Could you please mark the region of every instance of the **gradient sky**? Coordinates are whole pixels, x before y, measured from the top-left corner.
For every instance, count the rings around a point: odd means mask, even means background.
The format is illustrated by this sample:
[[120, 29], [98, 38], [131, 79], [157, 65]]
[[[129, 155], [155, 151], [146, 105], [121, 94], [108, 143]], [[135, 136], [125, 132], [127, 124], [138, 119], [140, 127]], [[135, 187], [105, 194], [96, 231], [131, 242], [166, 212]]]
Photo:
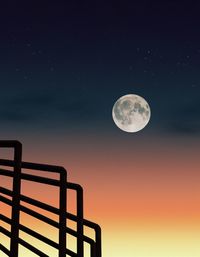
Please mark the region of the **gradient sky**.
[[[33, 1], [8, 1], [0, 6], [0, 98], [0, 127], [1, 139], [17, 139], [23, 143], [23, 158], [28, 161], [62, 165], [67, 169], [69, 180], [81, 184], [85, 191], [85, 216], [101, 225], [103, 232], [103, 257], [200, 257], [200, 200], [199, 175], [200, 165], [199, 161], [200, 139], [200, 53], [199, 20], [200, 4], [196, 1], [149, 1], [142, 0], [138, 1]], [[112, 121], [112, 106], [120, 96], [131, 93], [141, 95], [149, 103], [152, 115], [148, 126], [140, 132], [132, 134], [120, 131]], [[34, 194], [35, 188], [30, 188], [30, 193]]]

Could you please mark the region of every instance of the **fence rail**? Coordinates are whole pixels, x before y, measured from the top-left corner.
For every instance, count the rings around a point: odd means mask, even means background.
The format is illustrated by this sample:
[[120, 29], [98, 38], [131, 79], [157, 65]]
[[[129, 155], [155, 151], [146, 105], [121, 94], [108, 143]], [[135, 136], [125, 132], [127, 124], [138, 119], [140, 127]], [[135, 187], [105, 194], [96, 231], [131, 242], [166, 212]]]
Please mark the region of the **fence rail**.
[[[84, 243], [87, 243], [90, 247], [90, 257], [101, 257], [101, 229], [99, 225], [83, 218], [83, 190], [81, 186], [67, 181], [67, 173], [65, 169], [59, 166], [25, 162], [21, 161], [22, 155], [22, 145], [17, 141], [0, 141], [0, 148], [14, 148], [14, 160], [0, 159], [0, 176], [13, 178], [12, 191], [0, 185], [0, 202], [1, 202], [11, 207], [11, 218], [7, 217], [6, 215], [0, 214], [0, 220], [11, 226], [11, 232], [2, 226], [0, 226], [0, 233], [11, 239], [10, 240], [10, 249], [6, 248], [0, 238], [0, 251], [11, 257], [19, 257], [19, 245], [21, 245], [37, 255], [43, 257], [47, 257], [48, 255], [19, 236], [19, 232], [21, 231], [58, 250], [58, 257], [70, 256], [75, 257], [84, 257]], [[21, 194], [21, 187], [22, 181], [35, 182], [56, 187], [59, 189], [59, 208], [25, 195]], [[49, 225], [58, 230], [58, 243], [24, 225], [20, 221], [21, 212], [27, 214], [42, 222]], [[76, 192], [76, 215], [67, 211], [68, 192], [70, 189]], [[42, 210], [47, 211], [58, 216], [58, 222], [26, 206], [22, 203], [28, 204], [30, 206], [39, 208]], [[75, 237], [77, 242], [76, 251], [72, 251], [67, 244], [67, 236], [70, 235]], [[84, 228], [88, 228], [87, 227], [93, 230], [96, 238], [91, 238], [84, 234]], [[67, 226], [67, 220], [76, 222], [76, 229], [73, 229]], [[59, 174], [59, 179], [54, 179], [47, 176], [51, 173]], [[38, 171], [38, 175], [33, 175], [28, 173], [28, 170]], [[48, 175], [44, 177], [39, 175], [39, 171], [45, 171]], [[23, 171], [25, 168], [26, 172]]]

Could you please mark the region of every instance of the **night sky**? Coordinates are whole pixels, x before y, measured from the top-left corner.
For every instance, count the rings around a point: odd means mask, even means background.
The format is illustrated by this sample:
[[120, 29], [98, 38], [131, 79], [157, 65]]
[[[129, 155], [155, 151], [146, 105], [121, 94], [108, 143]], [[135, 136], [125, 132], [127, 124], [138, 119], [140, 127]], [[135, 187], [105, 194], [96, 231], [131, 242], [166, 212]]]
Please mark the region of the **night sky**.
[[[82, 185], [85, 190], [85, 211], [87, 218], [99, 223], [103, 230], [103, 257], [199, 257], [200, 209], [199, 169], [200, 129], [200, 38], [199, 34], [200, 22], [200, 4], [196, 1], [82, 1], [10, 1], [0, 5], [0, 126], [1, 139], [16, 139], [22, 141], [24, 148], [24, 158], [29, 161], [62, 165], [66, 167], [69, 179]], [[145, 129], [136, 133], [124, 133], [116, 127], [112, 119], [112, 107], [116, 100], [124, 94], [137, 94], [146, 99], [151, 109], [151, 120]]]

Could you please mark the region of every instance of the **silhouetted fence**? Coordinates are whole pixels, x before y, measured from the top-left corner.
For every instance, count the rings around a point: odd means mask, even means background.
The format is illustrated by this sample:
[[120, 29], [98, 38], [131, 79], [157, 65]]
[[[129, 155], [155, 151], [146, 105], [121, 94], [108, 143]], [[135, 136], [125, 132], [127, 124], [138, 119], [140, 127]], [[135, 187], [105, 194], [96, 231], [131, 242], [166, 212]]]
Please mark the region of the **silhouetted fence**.
[[[5, 215], [0, 212], [0, 220], [6, 224], [10, 225], [10, 230], [0, 225], [0, 232], [11, 240], [9, 249], [5, 246], [0, 237], [0, 250], [6, 255], [12, 257], [19, 257], [19, 244], [38, 256], [47, 257], [48, 255], [38, 248], [20, 236], [20, 231], [25, 232], [25, 233], [58, 250], [58, 257], [70, 256], [75, 257], [84, 257], [84, 247], [87, 243], [90, 247], [90, 257], [101, 257], [101, 228], [96, 224], [85, 219], [83, 215], [83, 190], [81, 186], [67, 181], [67, 173], [65, 169], [59, 166], [39, 164], [22, 161], [22, 145], [17, 141], [0, 141], [0, 148], [14, 148], [14, 160], [0, 159], [0, 175], [3, 176], [12, 178], [12, 190], [1, 186], [1, 179], [0, 182], [0, 202], [1, 202], [11, 207], [11, 218]], [[59, 188], [59, 208], [25, 195], [21, 194], [21, 187], [22, 181], [36, 182], [42, 184]], [[58, 230], [58, 242], [54, 241], [45, 235], [45, 236], [28, 227], [23, 225], [20, 219], [21, 212], [31, 216], [42, 222], [47, 224]], [[67, 211], [68, 190], [73, 190], [76, 194], [76, 214], [73, 214]], [[37, 207], [52, 214], [58, 215], [58, 222], [50, 218], [40, 212], [35, 211], [34, 209], [26, 206]], [[67, 240], [68, 234], [76, 238], [76, 250], [74, 251], [69, 248], [67, 244]], [[38, 175], [29, 174], [27, 170], [41, 171], [46, 172], [47, 176], [43, 177]], [[93, 230], [95, 235], [95, 239], [84, 234], [84, 228], [89, 228]], [[68, 220], [76, 223], [76, 229], [70, 228], [67, 224]], [[60, 179], [49, 178], [47, 174], [58, 174]], [[22, 205], [21, 201], [29, 205]]]

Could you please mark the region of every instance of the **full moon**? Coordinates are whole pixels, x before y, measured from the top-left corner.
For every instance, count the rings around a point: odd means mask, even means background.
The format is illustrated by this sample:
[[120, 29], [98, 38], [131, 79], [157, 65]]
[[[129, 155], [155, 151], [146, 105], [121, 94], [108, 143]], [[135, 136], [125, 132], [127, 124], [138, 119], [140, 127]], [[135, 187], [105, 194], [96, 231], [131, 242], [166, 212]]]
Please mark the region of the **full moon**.
[[140, 96], [133, 94], [129, 94], [121, 97], [116, 101], [113, 107], [112, 112], [112, 116], [115, 123], [121, 130], [128, 132], [137, 132], [143, 129], [148, 123], [150, 119], [151, 113], [150, 108], [148, 104], [145, 99]]

